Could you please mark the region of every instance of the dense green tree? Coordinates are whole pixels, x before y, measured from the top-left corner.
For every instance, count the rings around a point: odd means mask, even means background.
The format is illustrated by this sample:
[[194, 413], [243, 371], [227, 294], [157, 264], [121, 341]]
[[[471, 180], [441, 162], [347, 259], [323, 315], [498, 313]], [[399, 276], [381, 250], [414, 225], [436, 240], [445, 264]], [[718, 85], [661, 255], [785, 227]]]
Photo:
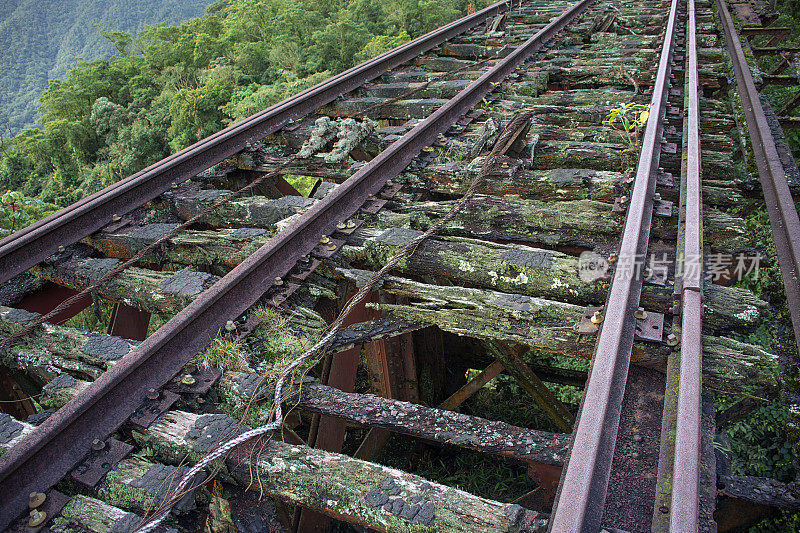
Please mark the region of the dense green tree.
[[[146, 27], [136, 35], [108, 26], [97, 32], [115, 53], [107, 59], [80, 61], [61, 79], [51, 80], [40, 100], [40, 129], [26, 129], [0, 145], [0, 195], [11, 190], [21, 194], [29, 216], [45, 213], [47, 208], [69, 204], [215, 132], [359, 62], [364, 61], [455, 18], [468, 10], [466, 0], [221, 0], [212, 4], [205, 16], [174, 25], [160, 24]], [[9, 229], [23, 218], [0, 214], [0, 227]]]

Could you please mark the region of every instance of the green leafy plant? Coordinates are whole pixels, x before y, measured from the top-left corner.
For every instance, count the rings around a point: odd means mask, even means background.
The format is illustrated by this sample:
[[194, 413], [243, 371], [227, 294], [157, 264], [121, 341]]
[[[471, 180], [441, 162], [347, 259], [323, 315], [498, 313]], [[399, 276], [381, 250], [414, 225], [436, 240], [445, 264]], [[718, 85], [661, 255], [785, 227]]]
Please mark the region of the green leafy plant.
[[622, 136], [631, 149], [635, 149], [638, 143], [638, 137], [639, 129], [645, 125], [649, 117], [649, 106], [643, 104], [631, 103], [626, 103], [616, 108], [611, 110], [602, 124], [610, 127], [622, 132]]

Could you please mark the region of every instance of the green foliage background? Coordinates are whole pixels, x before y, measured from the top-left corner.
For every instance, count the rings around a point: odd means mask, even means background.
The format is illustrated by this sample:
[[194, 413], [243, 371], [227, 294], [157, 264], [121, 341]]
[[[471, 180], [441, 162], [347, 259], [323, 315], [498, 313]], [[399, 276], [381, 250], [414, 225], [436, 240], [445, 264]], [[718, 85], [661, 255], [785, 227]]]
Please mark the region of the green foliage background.
[[[204, 16], [175, 25], [150, 25], [136, 35], [121, 31], [103, 32], [117, 53], [110, 58], [79, 62], [62, 80], [51, 80], [40, 101], [40, 129], [26, 129], [0, 144], [0, 194], [8, 189], [24, 194], [21, 205], [27, 206], [33, 200], [52, 206], [65, 206], [221, 129], [330, 76], [485, 5], [464, 0], [221, 0], [209, 5]], [[12, 230], [0, 217], [0, 233]], [[14, 0], [22, 5], [28, 0]]]

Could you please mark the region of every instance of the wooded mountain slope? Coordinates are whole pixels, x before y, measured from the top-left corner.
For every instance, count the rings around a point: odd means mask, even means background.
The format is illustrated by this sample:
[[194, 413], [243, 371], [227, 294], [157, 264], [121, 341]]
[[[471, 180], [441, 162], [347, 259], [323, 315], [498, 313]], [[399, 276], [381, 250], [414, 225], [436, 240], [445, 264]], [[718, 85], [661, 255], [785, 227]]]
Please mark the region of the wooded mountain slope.
[[69, 69], [75, 66], [77, 57], [89, 60], [110, 56], [114, 51], [113, 44], [102, 35], [101, 31], [121, 31], [136, 32], [148, 24], [161, 22], [174, 23], [202, 15], [209, 0], [4, 0], [0, 4], [0, 117], [5, 134], [9, 126], [15, 134], [23, 127], [33, 125], [38, 107], [38, 100], [50, 80], [63, 77]]
[[11, 139], [0, 139], [0, 192], [14, 192], [14, 199], [6, 194], [0, 204], [0, 234], [22, 227], [56, 206], [65, 206], [184, 147], [332, 75], [487, 4], [479, 0], [221, 0], [209, 6], [205, 15], [174, 26], [160, 25], [148, 27], [135, 36], [120, 31], [109, 35], [118, 54], [106, 59], [80, 63], [61, 80], [52, 80], [41, 99], [41, 129], [26, 129]]

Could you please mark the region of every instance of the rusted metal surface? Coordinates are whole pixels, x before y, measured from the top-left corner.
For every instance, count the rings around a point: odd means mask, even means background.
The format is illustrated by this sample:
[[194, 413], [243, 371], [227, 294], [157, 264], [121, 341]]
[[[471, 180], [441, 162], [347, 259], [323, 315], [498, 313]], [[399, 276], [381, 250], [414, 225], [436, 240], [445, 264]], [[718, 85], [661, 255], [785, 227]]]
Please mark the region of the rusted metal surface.
[[114, 307], [108, 325], [108, 334], [128, 339], [141, 341], [145, 339], [147, 335], [150, 318], [150, 313], [122, 303], [117, 303]]
[[59, 247], [75, 242], [98, 230], [113, 220], [114, 215], [123, 214], [157, 197], [168, 189], [172, 183], [183, 181], [240, 151], [249, 143], [260, 139], [276, 131], [290, 122], [302, 117], [370, 80], [509, 8], [511, 0], [503, 0], [358, 65], [194, 144], [120, 181], [5, 238], [0, 241], [0, 283], [11, 279], [57, 251]]
[[684, 266], [682, 282], [681, 348], [672, 492], [670, 511], [670, 530], [675, 531], [695, 531], [698, 527], [700, 489], [700, 475], [702, 368], [702, 315], [703, 265], [701, 159], [699, 131], [700, 120], [695, 9], [694, 0], [688, 0], [688, 33], [687, 134], [687, 143], [684, 242]]
[[600, 529], [607, 487], [620, 418], [621, 403], [625, 388], [634, 334], [634, 312], [638, 306], [642, 285], [641, 275], [632, 275], [634, 260], [646, 252], [652, 216], [653, 200], [660, 155], [660, 141], [663, 128], [662, 120], [665, 115], [677, 18], [678, 0], [673, 0], [653, 90], [649, 118], [644, 135], [641, 153], [619, 252], [619, 258], [605, 308], [605, 317], [598, 338], [593, 362], [573, 440], [570, 459], [564, 473], [554, 513], [551, 517], [550, 528], [554, 532], [577, 531], [596, 531]]
[[[40, 314], [46, 314], [68, 299], [77, 294], [75, 290], [52, 283], [48, 282], [41, 288], [35, 292], [24, 297], [15, 307]], [[56, 324], [60, 324], [76, 315], [91, 305], [93, 300], [91, 296], [87, 295], [65, 310], [55, 315], [50, 321]]]
[[724, 1], [715, 0], [725, 34], [726, 46], [731, 57], [751, 142], [768, 211], [782, 277], [792, 321], [796, 344], [800, 347], [800, 221], [786, 179], [786, 174], [772, 135], [744, 52], [729, 11]]

